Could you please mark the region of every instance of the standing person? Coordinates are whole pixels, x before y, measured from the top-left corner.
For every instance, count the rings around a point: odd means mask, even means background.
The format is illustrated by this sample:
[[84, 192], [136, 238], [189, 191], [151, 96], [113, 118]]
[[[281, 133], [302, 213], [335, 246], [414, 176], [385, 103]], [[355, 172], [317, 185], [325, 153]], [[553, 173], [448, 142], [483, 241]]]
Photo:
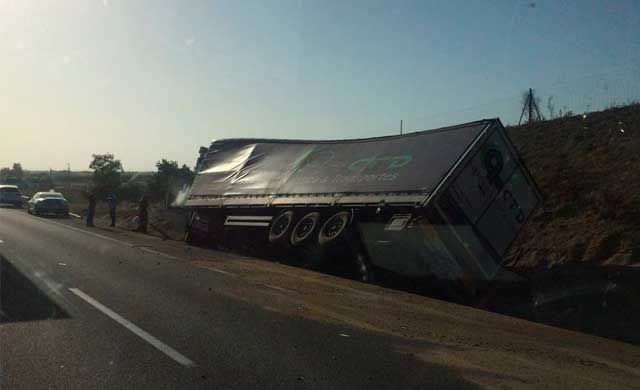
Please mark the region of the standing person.
[[107, 196], [107, 200], [111, 222], [110, 226], [115, 228], [116, 220], [116, 214], [117, 196], [112, 192], [110, 192]]
[[148, 219], [148, 200], [146, 196], [143, 196], [139, 202], [138, 215], [138, 232], [147, 233]]
[[93, 220], [95, 215], [96, 203], [96, 198], [94, 193], [91, 193], [88, 198], [89, 201], [88, 210], [86, 222], [86, 226], [89, 227], [94, 227]]

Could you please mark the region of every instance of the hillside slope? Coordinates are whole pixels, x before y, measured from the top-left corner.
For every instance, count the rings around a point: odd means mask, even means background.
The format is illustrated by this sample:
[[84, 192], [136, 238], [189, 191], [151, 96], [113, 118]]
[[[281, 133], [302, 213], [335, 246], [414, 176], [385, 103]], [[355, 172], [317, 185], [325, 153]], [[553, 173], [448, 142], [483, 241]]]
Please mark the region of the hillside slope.
[[522, 269], [566, 265], [593, 265], [636, 266], [640, 264], [640, 103], [629, 106], [521, 126], [507, 128], [508, 132], [536, 181], [544, 197], [544, 207], [538, 210], [512, 247], [506, 261], [507, 265]]

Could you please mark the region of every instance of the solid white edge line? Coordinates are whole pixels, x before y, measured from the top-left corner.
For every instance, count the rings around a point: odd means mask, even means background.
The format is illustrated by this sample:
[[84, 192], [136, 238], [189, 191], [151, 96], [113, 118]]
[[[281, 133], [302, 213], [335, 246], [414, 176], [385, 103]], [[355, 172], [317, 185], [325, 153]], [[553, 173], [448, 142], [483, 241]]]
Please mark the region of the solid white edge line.
[[76, 231], [84, 233], [95, 237], [104, 239], [124, 245], [129, 247], [133, 247], [135, 245], [121, 240], [116, 239], [96, 233], [87, 230], [81, 229], [65, 224], [45, 219], [38, 219], [44, 222], [52, 224], [70, 229]]
[[196, 366], [195, 362], [189, 359], [172, 348], [137, 326], [116, 313], [80, 290], [76, 288], [69, 288], [70, 291], [112, 319], [129, 330], [178, 363], [188, 367]]
[[[160, 256], [169, 259], [179, 261], [180, 259], [179, 257], [173, 256], [150, 248], [142, 247], [132, 243], [116, 239], [96, 233], [61, 223], [48, 220], [42, 219], [43, 222], [49, 223], [83, 233], [99, 238], [101, 238], [117, 243], [124, 245], [131, 248], [137, 248], [148, 253]], [[233, 273], [218, 269], [217, 268], [205, 267], [206, 269], [226, 275], [235, 276], [235, 274]]]
[[265, 287], [279, 291], [287, 293], [295, 293], [295, 291], [291, 290], [281, 287], [269, 284], [263, 284]]
[[222, 274], [233, 276], [235, 276], [235, 274], [213, 267], [204, 267], [204, 269], [208, 270]]
[[65, 224], [48, 220], [43, 220], [41, 221], [48, 223], [67, 228], [76, 231], [84, 233], [95, 237], [104, 239], [127, 246], [127, 247], [134, 248], [136, 247], [143, 251], [156, 255], [164, 257], [173, 260], [180, 260], [180, 258], [158, 251], [151, 249], [139, 246], [135, 244], [128, 242], [116, 239], [96, 233], [86, 230], [78, 228]]
[[174, 260], [179, 260], [179, 258], [174, 256], [170, 255], [151, 249], [144, 247], [139, 247], [140, 250], [169, 259]]

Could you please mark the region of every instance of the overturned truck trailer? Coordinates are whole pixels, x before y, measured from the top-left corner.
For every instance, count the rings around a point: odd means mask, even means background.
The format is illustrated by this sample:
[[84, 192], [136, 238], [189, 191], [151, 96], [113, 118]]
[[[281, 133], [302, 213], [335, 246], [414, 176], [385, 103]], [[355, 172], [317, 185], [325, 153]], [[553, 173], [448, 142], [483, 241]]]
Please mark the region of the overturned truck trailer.
[[316, 141], [249, 139], [233, 139], [214, 141], [208, 149], [202, 147], [195, 180], [185, 205], [191, 210], [186, 237], [188, 241], [203, 240], [229, 247], [229, 241], [248, 240], [251, 244], [288, 251], [297, 251], [320, 260], [353, 262], [356, 278], [365, 281], [372, 277], [374, 269], [379, 268], [413, 278], [434, 277], [443, 280], [490, 280], [495, 277], [503, 257], [532, 212], [541, 202], [540, 194], [498, 118], [450, 127], [395, 136], [339, 141]]

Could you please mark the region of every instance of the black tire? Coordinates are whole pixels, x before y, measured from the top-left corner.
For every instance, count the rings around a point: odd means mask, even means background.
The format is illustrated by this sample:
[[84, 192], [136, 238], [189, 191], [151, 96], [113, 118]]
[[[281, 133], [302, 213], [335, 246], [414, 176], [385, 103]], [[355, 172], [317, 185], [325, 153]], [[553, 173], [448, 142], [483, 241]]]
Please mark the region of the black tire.
[[193, 239], [192, 235], [190, 231], [190, 223], [193, 217], [193, 211], [189, 213], [188, 218], [185, 218], [185, 223], [183, 241], [188, 244], [192, 244]]
[[355, 270], [354, 275], [354, 279], [361, 282], [366, 283], [375, 283], [375, 275], [374, 268], [369, 259], [367, 255], [363, 251], [359, 251], [355, 253], [354, 260]]
[[[185, 219], [185, 223], [183, 241], [188, 244], [200, 245], [202, 244], [209, 243], [211, 233], [210, 231], [204, 232], [198, 229], [193, 229], [191, 226], [194, 220], [200, 220], [201, 217], [194, 211], [189, 213], [189, 217]], [[139, 229], [139, 225], [135, 230], [137, 231]], [[209, 225], [209, 222], [206, 223]]]
[[296, 224], [291, 233], [290, 241], [292, 246], [298, 246], [301, 244], [311, 236], [315, 230], [321, 213], [315, 212], [311, 212], [302, 217]]
[[187, 229], [184, 234], [183, 241], [188, 244], [192, 244], [193, 242], [192, 235], [188, 229]]
[[342, 211], [334, 214], [329, 218], [325, 222], [320, 229], [318, 236], [318, 242], [320, 245], [324, 245], [336, 239], [341, 236], [346, 229], [349, 222], [351, 216], [350, 212], [346, 211]]
[[283, 240], [287, 235], [289, 231], [293, 221], [294, 214], [292, 210], [288, 210], [278, 215], [271, 224], [268, 237], [270, 243], [275, 243]]

